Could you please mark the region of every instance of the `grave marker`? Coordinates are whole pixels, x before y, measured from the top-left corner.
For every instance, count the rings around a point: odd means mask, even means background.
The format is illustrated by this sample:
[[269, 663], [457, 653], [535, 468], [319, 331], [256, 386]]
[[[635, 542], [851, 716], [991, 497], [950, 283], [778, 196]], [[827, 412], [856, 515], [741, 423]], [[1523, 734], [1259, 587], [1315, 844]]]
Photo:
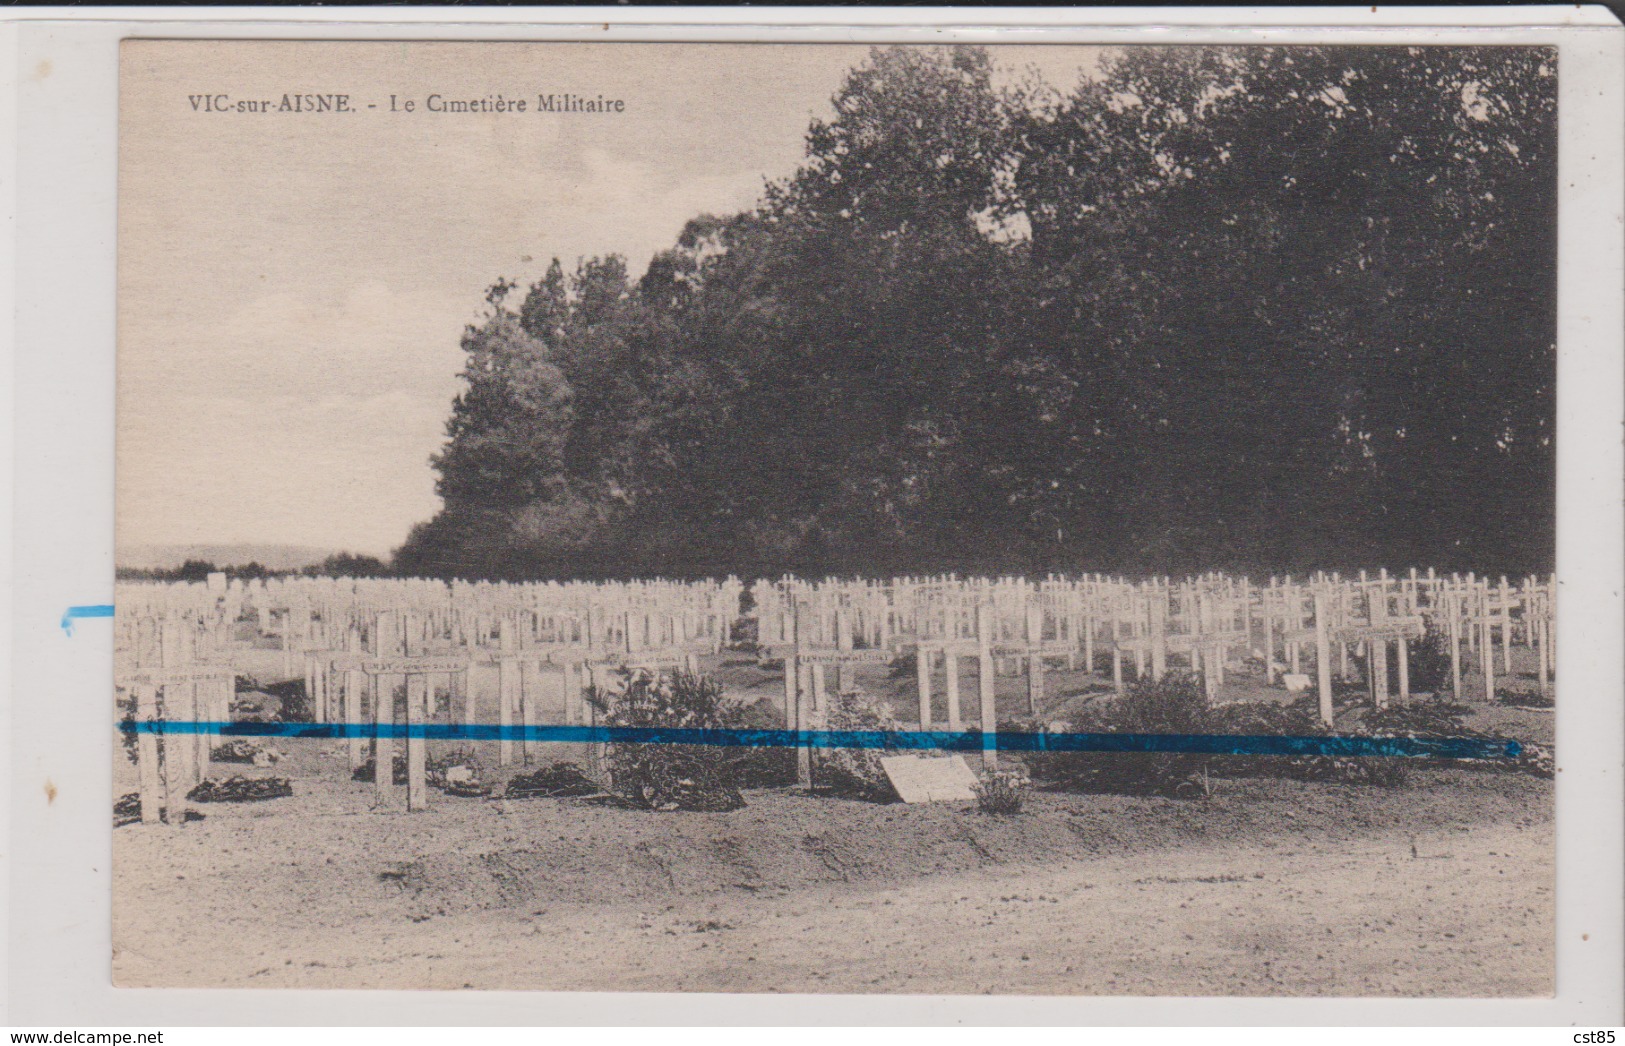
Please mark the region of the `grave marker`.
[[880, 762], [895, 790], [904, 803], [912, 804], [931, 802], [972, 800], [976, 798], [974, 788], [979, 781], [959, 755], [937, 756], [908, 754], [881, 758]]

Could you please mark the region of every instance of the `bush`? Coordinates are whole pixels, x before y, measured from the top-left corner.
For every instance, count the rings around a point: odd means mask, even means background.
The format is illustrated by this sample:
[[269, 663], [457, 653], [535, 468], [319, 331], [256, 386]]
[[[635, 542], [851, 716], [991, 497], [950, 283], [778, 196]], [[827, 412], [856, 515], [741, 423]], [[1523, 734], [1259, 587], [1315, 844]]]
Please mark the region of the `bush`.
[[1555, 707], [1555, 700], [1550, 695], [1536, 691], [1520, 691], [1503, 688], [1497, 688], [1495, 696], [1497, 704], [1516, 707], [1548, 709]]
[[[114, 828], [120, 827], [141, 822], [139, 792], [125, 793], [114, 805]], [[187, 809], [184, 813], [184, 821], [191, 822], [204, 820], [207, 815], [192, 809]], [[167, 807], [160, 807], [160, 817], [167, 823], [173, 823], [168, 813]]]
[[139, 763], [138, 746], [138, 736], [135, 729], [137, 708], [134, 692], [127, 692], [122, 696], [116, 697], [115, 704], [120, 716], [119, 726], [121, 747], [129, 762], [134, 765]]
[[[1319, 717], [1317, 696], [1305, 695], [1288, 704], [1265, 702], [1239, 702], [1212, 709], [1213, 733], [1243, 736], [1314, 736], [1327, 732]], [[1303, 777], [1306, 764], [1317, 757], [1297, 757], [1281, 755], [1220, 755], [1210, 759], [1209, 768], [1212, 772], [1231, 777]]]
[[[1215, 720], [1199, 681], [1187, 673], [1167, 673], [1161, 680], [1137, 682], [1116, 700], [1095, 703], [1078, 710], [1076, 720], [1068, 726], [1077, 733], [1202, 734], [1214, 732]], [[1208, 756], [1173, 752], [1050, 752], [1033, 761], [1034, 769], [1067, 786], [1083, 790], [1133, 794], [1182, 794], [1189, 791], [1190, 782], [1201, 774]]]
[[[1121, 659], [1121, 672], [1124, 680], [1133, 683], [1150, 681], [1150, 666], [1148, 657], [1143, 675], [1137, 672], [1135, 659], [1131, 653], [1124, 653]], [[1097, 650], [1092, 663], [1084, 666], [1094, 675], [1110, 679], [1113, 674], [1112, 669], [1113, 657], [1110, 650]], [[1082, 655], [1076, 655], [1078, 663], [1082, 664]]]
[[[1057, 780], [1065, 777], [1065, 770], [1056, 766], [1055, 760], [1071, 754], [1039, 750], [1031, 751], [1022, 750], [1018, 751], [1000, 751], [999, 758], [1001, 762], [1009, 760], [1024, 768], [1028, 777], [1046, 780]], [[1001, 735], [1063, 733], [1072, 731], [1070, 720], [1039, 716], [1019, 716], [997, 722], [996, 731]], [[980, 726], [971, 725], [966, 728], [968, 733], [976, 734], [980, 732]]]
[[504, 797], [509, 799], [541, 797], [553, 798], [590, 796], [598, 794], [600, 788], [582, 770], [575, 762], [557, 762], [526, 775], [516, 775], [509, 780], [504, 791]]
[[211, 759], [216, 762], [249, 764], [259, 766], [271, 766], [284, 757], [278, 749], [250, 741], [246, 738], [235, 738], [211, 749]]
[[1411, 781], [1412, 765], [1406, 757], [1373, 756], [1369, 757], [1338, 757], [1320, 756], [1295, 760], [1300, 768], [1302, 778], [1308, 780], [1330, 780], [1348, 784], [1360, 784], [1378, 787], [1399, 788], [1406, 787]]
[[993, 815], [1015, 815], [1022, 811], [1030, 784], [1030, 780], [1025, 772], [1018, 770], [995, 770], [986, 774], [974, 788], [980, 812]]
[[[425, 783], [438, 789], [460, 795], [488, 795], [489, 788], [481, 784], [482, 770], [476, 754], [471, 750], [457, 749], [441, 757], [425, 757]], [[392, 754], [391, 780], [396, 786], [409, 784], [408, 761], [403, 742]], [[359, 782], [376, 782], [376, 756], [370, 753], [366, 760], [352, 772], [352, 780]]]
[[[398, 785], [408, 784], [407, 763], [406, 756], [399, 751], [392, 754], [392, 766], [391, 779], [393, 784]], [[352, 772], [352, 780], [359, 782], [374, 782], [376, 770], [374, 755], [369, 755], [364, 763]]]
[[1475, 733], [1466, 727], [1464, 717], [1472, 712], [1471, 706], [1454, 704], [1441, 699], [1425, 701], [1414, 701], [1408, 704], [1390, 704], [1387, 708], [1369, 710], [1360, 724], [1365, 732], [1381, 735], [1435, 737], [1450, 737], [1471, 736]]
[[128, 824], [139, 822], [140, 818], [140, 797], [138, 792], [131, 792], [123, 795], [114, 803], [114, 827], [121, 827]]
[[[279, 702], [279, 711], [275, 716], [267, 717], [272, 721], [287, 723], [314, 723], [314, 706], [310, 696], [306, 693], [303, 680], [289, 680], [260, 687], [263, 692], [277, 698]], [[404, 694], [404, 685], [397, 688], [397, 700]]]
[[139, 748], [138, 735], [136, 731], [136, 720], [128, 715], [121, 719], [119, 724], [121, 748], [129, 763], [139, 765]]
[[1267, 702], [1238, 702], [1212, 709], [1210, 715], [1215, 733], [1246, 736], [1300, 736], [1324, 733], [1324, 727], [1319, 718], [1318, 697], [1306, 695], [1286, 704]]
[[[1414, 692], [1438, 694], [1449, 689], [1451, 681], [1451, 666], [1448, 634], [1437, 631], [1431, 623], [1421, 639], [1407, 640], [1407, 667], [1409, 688]], [[1350, 649], [1348, 657], [1351, 671], [1349, 677], [1339, 679], [1335, 687], [1337, 693], [1365, 692], [1369, 687], [1370, 665], [1362, 648]], [[1390, 681], [1394, 680], [1397, 671], [1394, 654], [1390, 653]]]
[[[1359, 737], [1459, 737], [1482, 736], [1466, 727], [1462, 717], [1472, 710], [1467, 706], [1455, 705], [1441, 698], [1401, 704], [1391, 704], [1382, 710], [1366, 706], [1356, 721], [1339, 732]], [[1416, 763], [1408, 756], [1312, 756], [1289, 760], [1295, 776], [1305, 780], [1326, 780], [1344, 783], [1396, 788], [1409, 785]]]
[[[880, 761], [886, 749], [860, 748], [829, 748], [820, 751], [817, 772], [818, 782], [837, 794], [874, 802], [892, 802], [897, 797]], [[861, 690], [842, 695], [832, 695], [822, 714], [822, 729], [837, 731], [896, 731], [900, 728], [887, 706]]]
[[[742, 788], [768, 788], [795, 785], [797, 778], [797, 757], [795, 748], [779, 746], [742, 746], [729, 750], [735, 782]], [[786, 728], [782, 713], [766, 700], [739, 708], [736, 714], [736, 728], [744, 730], [778, 731]]]
[[[1404, 787], [1410, 780], [1412, 766], [1405, 757], [1312, 755], [1308, 756], [1236, 755], [1215, 758], [1212, 765], [1215, 771], [1236, 776], [1267, 776], [1309, 781], [1325, 781], [1386, 787]], [[1318, 701], [1313, 695], [1305, 695], [1289, 705], [1242, 703], [1215, 710], [1221, 725], [1217, 732], [1257, 736], [1318, 736], [1329, 732], [1319, 718]], [[1362, 719], [1335, 732], [1356, 736], [1427, 733], [1413, 728], [1423, 724], [1436, 728], [1445, 722], [1438, 708], [1423, 708], [1420, 703], [1409, 706], [1394, 706], [1384, 711], [1366, 710]]]
[[1448, 635], [1437, 631], [1431, 624], [1422, 639], [1408, 643], [1408, 667], [1409, 685], [1413, 691], [1437, 694], [1448, 689], [1451, 682], [1451, 664]]
[[753, 617], [738, 617], [732, 623], [730, 629], [731, 641], [726, 649], [736, 652], [755, 653], [759, 651], [759, 622]]
[[[1192, 797], [1211, 795], [1210, 772], [1233, 777], [1261, 776], [1399, 787], [1409, 782], [1412, 766], [1402, 758], [1368, 757], [1151, 753], [1035, 753], [1027, 759], [1034, 773], [1071, 787], [1095, 791]], [[1208, 708], [1198, 679], [1185, 674], [1170, 674], [1159, 682], [1137, 684], [1116, 702], [1102, 702], [1080, 709], [1075, 723], [1066, 726], [1079, 732], [1259, 736], [1316, 736], [1329, 732], [1319, 718], [1317, 697], [1307, 694], [1290, 703], [1248, 702]], [[1420, 703], [1367, 713], [1364, 722], [1345, 732], [1357, 735], [1381, 734], [1461, 736], [1459, 721], [1452, 718], [1456, 706]]]
[[187, 799], [194, 802], [254, 802], [292, 796], [293, 792], [289, 778], [251, 778], [233, 776], [221, 781], [205, 779], [187, 793]]
[[[736, 755], [723, 746], [637, 743], [612, 743], [607, 747], [612, 791], [637, 808], [662, 811], [682, 810], [716, 812], [738, 809], [746, 805], [738, 790]], [[667, 675], [654, 676], [647, 672], [622, 670], [623, 688], [617, 693], [590, 687], [585, 696], [604, 717], [604, 725], [613, 728], [737, 729], [740, 710], [723, 702], [721, 687], [709, 678], [680, 670]]]

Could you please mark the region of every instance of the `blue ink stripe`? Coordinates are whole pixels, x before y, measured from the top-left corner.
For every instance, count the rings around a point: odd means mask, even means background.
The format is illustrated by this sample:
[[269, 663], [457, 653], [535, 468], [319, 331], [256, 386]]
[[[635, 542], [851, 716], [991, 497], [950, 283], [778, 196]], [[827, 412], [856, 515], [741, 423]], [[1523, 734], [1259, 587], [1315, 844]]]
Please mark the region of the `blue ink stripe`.
[[763, 730], [454, 724], [325, 724], [149, 720], [123, 720], [118, 727], [126, 733], [334, 739], [368, 737], [592, 743], [616, 743], [767, 747], [851, 748], [911, 750], [1049, 752], [1157, 752], [1226, 755], [1431, 757], [1445, 760], [1517, 758], [1523, 749], [1517, 741], [1438, 737], [1268, 736], [1186, 734], [1074, 733], [893, 731]]
[[112, 618], [114, 614], [114, 606], [110, 604], [71, 606], [64, 613], [61, 619], [60, 625], [66, 634], [71, 637], [73, 633], [73, 623], [74, 619], [91, 618]]

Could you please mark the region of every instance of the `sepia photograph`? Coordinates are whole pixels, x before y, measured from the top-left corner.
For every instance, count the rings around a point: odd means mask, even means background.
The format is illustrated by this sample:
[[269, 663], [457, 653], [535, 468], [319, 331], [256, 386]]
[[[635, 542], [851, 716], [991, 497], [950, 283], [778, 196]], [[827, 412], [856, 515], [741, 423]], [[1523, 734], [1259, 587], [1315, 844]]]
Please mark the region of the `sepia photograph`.
[[118, 987], [1057, 996], [1543, 999], [1556, 992], [1558, 149], [1558, 47], [1508, 44], [904, 44], [124, 39], [119, 49], [111, 982]]

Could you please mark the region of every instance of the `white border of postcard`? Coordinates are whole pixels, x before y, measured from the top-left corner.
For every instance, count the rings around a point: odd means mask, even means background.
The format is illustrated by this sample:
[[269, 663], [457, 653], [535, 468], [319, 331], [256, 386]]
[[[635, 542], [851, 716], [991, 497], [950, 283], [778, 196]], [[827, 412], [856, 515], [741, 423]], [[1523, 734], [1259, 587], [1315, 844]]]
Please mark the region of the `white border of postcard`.
[[[0, 211], [12, 227], [0, 240], [0, 308], [15, 316], [14, 350], [0, 352], [0, 387], [16, 390], [0, 454], [0, 498], [12, 498], [10, 564], [0, 564], [13, 598], [0, 604], [0, 663], [12, 664], [6, 825], [6, 1006], [0, 1024], [70, 1026], [741, 1024], [1601, 1025], [1618, 1023], [1625, 997], [1622, 969], [1622, 748], [1625, 744], [1621, 513], [1622, 335], [1622, 55], [1625, 33], [1602, 7], [1114, 9], [656, 8], [9, 9], [0, 27]], [[212, 38], [475, 39], [1075, 43], [1542, 43], [1560, 46], [1559, 551], [1565, 701], [1558, 713], [1558, 997], [1549, 1000], [1211, 999], [645, 995], [437, 992], [118, 990], [110, 986], [109, 759], [105, 701], [111, 669], [111, 631], [87, 621], [70, 640], [57, 625], [65, 606], [111, 602], [113, 534], [114, 243], [118, 42], [128, 36]]]

